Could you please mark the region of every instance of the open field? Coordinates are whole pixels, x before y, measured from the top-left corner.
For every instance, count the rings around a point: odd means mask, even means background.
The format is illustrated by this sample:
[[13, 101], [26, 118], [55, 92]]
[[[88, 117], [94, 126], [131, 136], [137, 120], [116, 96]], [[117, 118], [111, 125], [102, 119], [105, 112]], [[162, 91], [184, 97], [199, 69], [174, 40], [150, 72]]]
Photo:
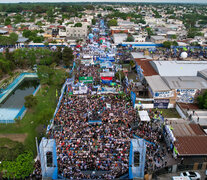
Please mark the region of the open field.
[[[38, 104], [32, 109], [28, 110], [23, 119], [13, 124], [0, 124], [0, 140], [1, 142], [3, 138], [4, 139], [4, 148], [5, 148], [9, 151], [11, 150], [7, 144], [7, 142], [11, 144], [10, 140], [23, 143], [25, 151], [26, 150], [31, 150], [35, 156], [36, 152], [35, 137], [38, 137], [38, 141], [42, 140], [41, 139], [45, 134], [46, 128], [49, 122], [53, 117], [54, 111], [56, 107], [57, 103], [56, 90], [61, 88], [60, 84], [55, 84], [54, 82], [54, 84], [49, 87], [50, 88], [42, 86], [41, 88], [36, 95], [38, 102]], [[60, 82], [65, 79], [65, 72], [62, 70], [57, 70], [55, 73], [56, 81]], [[3, 153], [1, 156], [1, 150], [0, 152], [0, 160], [2, 159]], [[6, 137], [7, 141], [5, 141]]]

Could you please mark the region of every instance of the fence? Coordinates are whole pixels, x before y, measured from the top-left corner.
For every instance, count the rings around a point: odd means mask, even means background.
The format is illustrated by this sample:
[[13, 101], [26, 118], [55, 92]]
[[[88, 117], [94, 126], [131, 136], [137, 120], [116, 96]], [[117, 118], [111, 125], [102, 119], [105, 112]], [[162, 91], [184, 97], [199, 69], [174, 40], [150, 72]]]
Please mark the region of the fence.
[[23, 78], [31, 78], [29, 77], [33, 78], [37, 78], [38, 77], [36, 73], [22, 73], [15, 79], [13, 79], [15, 80], [4, 89], [2, 91], [0, 94], [0, 103], [4, 101], [11, 92], [25, 79]]
[[54, 124], [54, 119], [59, 108], [64, 94], [65, 90], [66, 90], [67, 80], [66, 81], [62, 87], [61, 92], [61, 94], [59, 98], [57, 106], [54, 113], [53, 118], [50, 122], [51, 122], [51, 124], [47, 126], [47, 130], [46, 134], [48, 134], [49, 130], [54, 126], [53, 122]]
[[177, 103], [176, 105], [176, 109], [180, 116], [185, 119], [187, 118], [185, 114], [181, 108]]

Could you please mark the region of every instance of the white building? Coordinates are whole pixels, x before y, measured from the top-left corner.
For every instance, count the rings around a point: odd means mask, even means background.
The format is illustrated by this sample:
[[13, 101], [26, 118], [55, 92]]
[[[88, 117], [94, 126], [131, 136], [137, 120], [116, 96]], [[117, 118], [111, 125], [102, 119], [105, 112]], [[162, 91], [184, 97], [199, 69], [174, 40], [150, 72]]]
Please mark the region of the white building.
[[87, 26], [83, 25], [82, 27], [75, 27], [67, 26], [66, 29], [66, 37], [76, 39], [86, 38], [87, 36]]
[[140, 35], [133, 35], [134, 39], [134, 42], [145, 42], [146, 40], [146, 36]]

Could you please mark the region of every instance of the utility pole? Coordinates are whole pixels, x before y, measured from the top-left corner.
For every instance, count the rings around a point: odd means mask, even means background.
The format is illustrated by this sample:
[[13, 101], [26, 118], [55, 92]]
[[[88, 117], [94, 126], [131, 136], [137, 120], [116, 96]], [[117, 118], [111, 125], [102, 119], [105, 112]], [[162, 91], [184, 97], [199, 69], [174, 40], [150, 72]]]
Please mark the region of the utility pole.
[[37, 159], [40, 160], [38, 147], [38, 141], [36, 136], [35, 138], [37, 151]]

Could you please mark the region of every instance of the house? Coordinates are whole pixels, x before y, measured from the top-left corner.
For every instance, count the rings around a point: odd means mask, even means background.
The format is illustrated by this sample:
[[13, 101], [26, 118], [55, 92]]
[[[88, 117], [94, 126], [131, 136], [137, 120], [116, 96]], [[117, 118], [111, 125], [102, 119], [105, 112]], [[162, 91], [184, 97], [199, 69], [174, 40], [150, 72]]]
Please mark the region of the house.
[[66, 29], [66, 37], [74, 39], [79, 39], [88, 37], [87, 36], [88, 31], [87, 30], [87, 26], [83, 25], [82, 27], [77, 27], [67, 26]]
[[110, 27], [111, 33], [112, 35], [116, 33], [128, 33], [129, 32], [129, 28], [125, 27], [116, 26], [112, 26]]
[[133, 35], [134, 39], [134, 42], [145, 42], [146, 40], [146, 36], [140, 35]]
[[205, 161], [205, 157], [207, 156], [207, 135], [200, 125], [196, 124], [192, 124], [185, 123], [181, 124], [176, 124], [166, 125], [165, 128], [165, 138], [167, 138], [167, 143], [168, 141], [169, 145], [173, 151], [173, 155], [175, 158], [180, 157], [182, 157], [186, 159], [186, 160], [189, 159], [191, 163], [196, 162], [197, 162], [201, 163]]
[[8, 34], [8, 31], [4, 30], [1, 30], [0, 28], [0, 35], [4, 35]]
[[158, 44], [162, 44], [165, 40], [166, 42], [166, 38], [163, 36], [151, 36], [151, 40], [152, 42]]

